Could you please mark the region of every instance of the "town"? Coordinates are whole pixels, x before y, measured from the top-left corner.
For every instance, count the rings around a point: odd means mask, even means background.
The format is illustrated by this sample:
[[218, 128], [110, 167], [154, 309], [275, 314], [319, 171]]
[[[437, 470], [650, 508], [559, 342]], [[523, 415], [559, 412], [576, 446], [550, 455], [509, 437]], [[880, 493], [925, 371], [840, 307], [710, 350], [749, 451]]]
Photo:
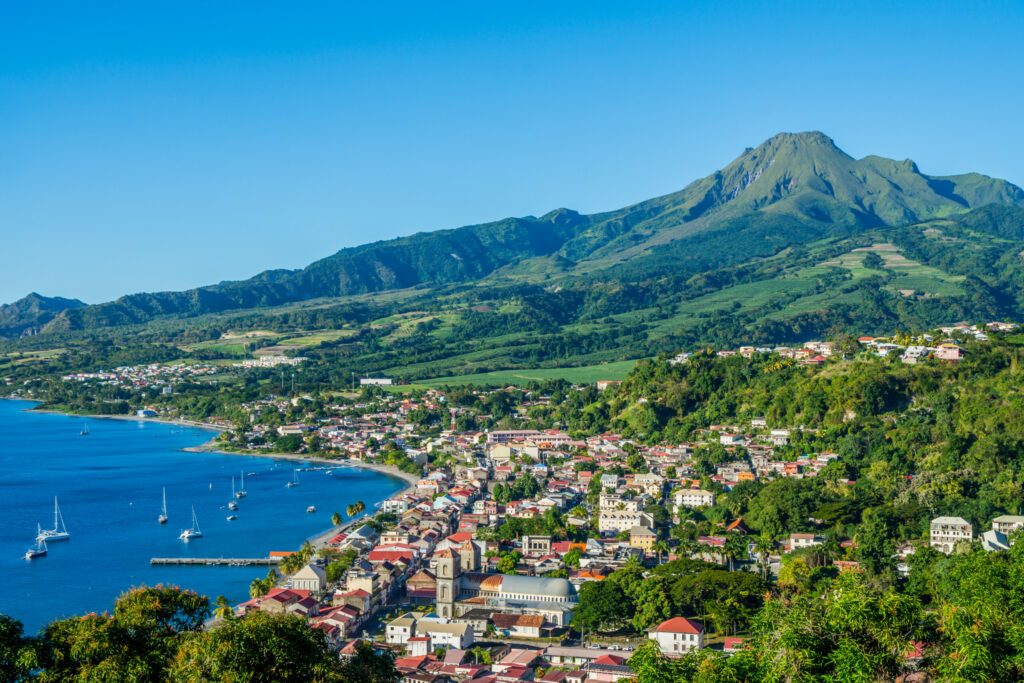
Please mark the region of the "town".
[[[342, 658], [354, 654], [362, 641], [391, 654], [404, 682], [421, 683], [456, 681], [586, 683], [636, 679], [630, 659], [639, 648], [652, 647], [669, 659], [706, 648], [728, 655], [745, 648], [744, 625], [768, 580], [783, 583], [824, 564], [841, 574], [863, 572], [854, 536], [835, 536], [825, 519], [810, 519], [822, 532], [759, 523], [756, 535], [742, 517], [725, 514], [715, 503], [754, 483], [826, 477], [836, 489], [853, 489], [858, 483], [844, 475], [843, 455], [831, 450], [807, 450], [821, 429], [777, 422], [765, 416], [698, 428], [687, 441], [651, 443], [609, 432], [577, 438], [564, 429], [529, 427], [536, 415], [566, 397], [523, 388], [430, 390], [411, 395], [388, 391], [390, 381], [370, 379], [360, 394], [334, 403], [306, 395], [272, 397], [242, 404], [243, 422], [226, 423], [218, 447], [257, 453], [293, 452], [334, 467], [367, 465], [386, 468], [408, 480], [409, 486], [365, 515], [356, 510], [319, 544], [271, 554], [278, 567], [251, 585], [251, 599], [235, 607], [238, 618], [257, 611], [302, 616]], [[882, 357], [896, 354], [903, 363], [957, 363], [964, 358], [963, 341], [988, 342], [984, 328], [963, 326], [916, 338], [859, 338], [853, 351], [836, 342], [810, 342], [797, 347], [713, 352], [715, 359], [770, 354], [781, 362], [819, 367], [856, 352]], [[974, 544], [994, 553], [1008, 550], [1024, 516], [994, 515], [990, 529], [978, 534], [966, 519], [940, 514], [932, 519], [927, 538], [905, 538], [891, 556], [898, 574], [911, 574], [914, 555], [924, 548], [949, 556]], [[623, 614], [605, 602], [631, 577], [650, 585], [677, 570], [721, 583], [677, 614], [671, 600]], [[184, 376], [198, 382], [213, 369], [148, 366], [64, 378], [71, 382], [114, 382], [139, 388], [160, 387], [162, 397]], [[566, 391], [599, 395], [617, 390], [621, 381], [603, 380]], [[717, 591], [747, 600], [730, 611]], [[699, 356], [680, 353], [669, 364], [690, 364]], [[1012, 332], [1016, 324], [988, 324], [987, 331]], [[146, 414], [169, 413], [155, 404]]]

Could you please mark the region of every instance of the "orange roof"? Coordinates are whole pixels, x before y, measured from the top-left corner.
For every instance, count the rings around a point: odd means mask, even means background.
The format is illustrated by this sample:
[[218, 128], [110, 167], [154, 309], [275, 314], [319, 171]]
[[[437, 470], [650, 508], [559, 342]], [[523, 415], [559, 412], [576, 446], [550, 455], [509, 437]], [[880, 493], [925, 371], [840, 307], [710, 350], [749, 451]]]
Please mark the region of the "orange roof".
[[694, 621], [681, 617], [676, 617], [665, 621], [658, 625], [654, 630], [657, 632], [676, 633], [699, 634], [704, 633], [704, 626], [699, 622]]

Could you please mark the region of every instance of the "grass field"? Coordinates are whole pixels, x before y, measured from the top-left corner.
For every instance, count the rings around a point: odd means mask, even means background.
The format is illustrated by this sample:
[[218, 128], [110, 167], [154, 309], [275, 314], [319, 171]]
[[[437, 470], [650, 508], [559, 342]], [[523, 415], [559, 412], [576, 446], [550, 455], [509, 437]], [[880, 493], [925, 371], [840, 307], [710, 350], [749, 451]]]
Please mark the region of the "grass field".
[[471, 384], [495, 386], [524, 385], [533, 382], [561, 379], [580, 384], [592, 383], [601, 380], [622, 380], [638, 361], [630, 360], [587, 366], [564, 368], [548, 368], [494, 371], [485, 373], [444, 377], [418, 381], [417, 384], [430, 387], [436, 387], [446, 385], [464, 385]]

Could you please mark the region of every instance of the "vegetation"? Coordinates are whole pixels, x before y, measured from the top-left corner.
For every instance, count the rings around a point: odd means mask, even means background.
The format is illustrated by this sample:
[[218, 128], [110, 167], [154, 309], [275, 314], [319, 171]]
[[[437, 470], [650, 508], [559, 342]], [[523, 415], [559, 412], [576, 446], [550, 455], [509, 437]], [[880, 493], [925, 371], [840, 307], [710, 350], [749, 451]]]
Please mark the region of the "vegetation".
[[240, 619], [229, 617], [207, 631], [203, 624], [210, 615], [208, 600], [189, 591], [159, 586], [133, 589], [118, 598], [113, 614], [95, 614], [54, 621], [35, 638], [24, 638], [20, 623], [0, 614], [0, 681], [74, 682], [115, 681], [197, 683], [203, 681], [249, 681], [253, 683], [324, 682], [350, 682], [397, 683], [399, 677], [390, 658], [374, 654], [369, 646], [360, 647], [356, 655], [342, 664], [328, 648], [321, 632], [310, 628], [300, 616], [259, 613]]

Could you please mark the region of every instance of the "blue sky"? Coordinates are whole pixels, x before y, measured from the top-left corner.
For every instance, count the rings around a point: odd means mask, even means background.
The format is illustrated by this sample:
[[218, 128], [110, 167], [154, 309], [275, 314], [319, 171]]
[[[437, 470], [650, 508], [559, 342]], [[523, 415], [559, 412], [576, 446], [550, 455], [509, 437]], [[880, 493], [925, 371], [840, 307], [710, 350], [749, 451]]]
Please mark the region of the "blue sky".
[[942, 174], [975, 170], [1024, 184], [1021, 133], [1024, 2], [805, 2], [610, 3], [586, 2], [306, 3], [87, 3], [3, 3], [0, 11], [0, 303], [33, 291], [99, 302], [130, 292], [184, 288], [246, 277], [267, 268], [297, 268], [344, 247], [409, 233], [548, 211], [561, 206], [593, 213], [676, 190], [779, 131], [823, 130], [850, 154], [913, 158], [925, 173]]

